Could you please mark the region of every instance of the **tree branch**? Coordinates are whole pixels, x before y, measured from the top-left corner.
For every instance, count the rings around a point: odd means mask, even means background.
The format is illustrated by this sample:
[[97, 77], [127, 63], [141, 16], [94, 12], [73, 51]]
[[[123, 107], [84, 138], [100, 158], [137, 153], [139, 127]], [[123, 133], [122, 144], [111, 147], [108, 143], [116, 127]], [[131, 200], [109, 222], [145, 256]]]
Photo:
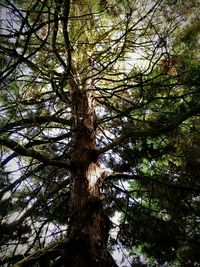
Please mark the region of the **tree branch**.
[[48, 259], [50, 259], [58, 257], [61, 253], [60, 249], [66, 248], [69, 242], [69, 240], [63, 240], [59, 241], [41, 249], [31, 255], [20, 261], [14, 264], [12, 267], [21, 267], [30, 266], [31, 264], [36, 262], [42, 258], [44, 258], [48, 257]]
[[0, 144], [16, 152], [18, 155], [23, 156], [32, 157], [30, 158], [36, 159], [41, 162], [47, 165], [52, 166], [57, 166], [62, 167], [69, 168], [70, 165], [65, 161], [61, 160], [51, 159], [32, 149], [27, 149], [23, 146], [12, 140], [8, 138], [2, 137], [0, 137]]
[[200, 106], [197, 106], [192, 109], [191, 110], [170, 118], [166, 118], [161, 120], [157, 120], [157, 124], [153, 126], [150, 126], [146, 120], [146, 124], [142, 130], [135, 129], [135, 125], [130, 124], [123, 128], [124, 133], [123, 133], [117, 138], [112, 142], [106, 146], [98, 150], [98, 154], [102, 154], [110, 150], [120, 144], [126, 139], [131, 137], [136, 139], [137, 138], [152, 137], [157, 137], [161, 135], [172, 131], [177, 128], [180, 124], [189, 118], [198, 115], [200, 112]]
[[129, 174], [119, 173], [114, 173], [105, 177], [105, 181], [107, 181], [111, 179], [116, 180], [122, 179], [127, 180], [145, 181], [146, 182], [150, 184], [159, 184], [159, 185], [174, 189], [181, 190], [186, 190], [190, 191], [199, 192], [200, 190], [200, 188], [196, 188], [188, 186], [183, 186], [178, 184], [168, 183], [161, 181], [157, 179], [151, 179], [150, 177], [138, 175]]
[[[71, 133], [65, 133], [67, 134], [60, 135], [56, 137], [48, 138], [46, 139], [48, 140], [32, 140], [26, 144], [24, 146], [25, 149], [27, 149], [37, 145], [42, 145], [47, 144], [58, 141], [63, 140], [65, 138], [67, 138], [71, 136]], [[11, 160], [17, 156], [17, 154], [18, 153], [14, 152], [13, 153], [3, 160], [0, 165], [3, 167], [4, 166]]]
[[22, 126], [24, 127], [28, 125], [28, 126], [33, 125], [35, 126], [38, 125], [45, 123], [55, 122], [56, 123], [60, 123], [64, 125], [68, 125], [68, 127], [71, 123], [70, 121], [62, 118], [57, 117], [53, 115], [51, 116], [38, 116], [27, 118], [22, 119], [14, 122], [12, 122], [2, 127], [2, 129], [0, 129], [1, 132], [11, 129], [15, 127], [19, 127]]

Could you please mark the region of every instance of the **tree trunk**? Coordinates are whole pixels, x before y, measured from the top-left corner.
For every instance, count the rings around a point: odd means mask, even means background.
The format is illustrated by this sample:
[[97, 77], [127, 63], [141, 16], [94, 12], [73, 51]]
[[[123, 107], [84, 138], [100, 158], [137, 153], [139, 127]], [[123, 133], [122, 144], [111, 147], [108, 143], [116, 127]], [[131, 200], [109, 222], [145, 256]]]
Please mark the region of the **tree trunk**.
[[108, 266], [113, 266], [111, 258], [107, 251], [107, 243], [109, 228], [109, 219], [104, 213], [101, 198], [100, 200], [101, 176], [101, 172], [98, 160], [98, 154], [96, 150], [96, 145], [94, 123], [94, 118], [93, 97], [88, 89], [89, 84], [88, 83], [83, 86], [77, 85], [74, 78], [71, 85], [72, 89], [72, 95], [71, 95], [73, 118], [73, 132], [71, 156], [71, 171], [69, 211], [70, 215], [69, 220], [68, 237], [71, 243], [66, 260], [67, 266], [93, 267], [97, 266], [102, 267]]

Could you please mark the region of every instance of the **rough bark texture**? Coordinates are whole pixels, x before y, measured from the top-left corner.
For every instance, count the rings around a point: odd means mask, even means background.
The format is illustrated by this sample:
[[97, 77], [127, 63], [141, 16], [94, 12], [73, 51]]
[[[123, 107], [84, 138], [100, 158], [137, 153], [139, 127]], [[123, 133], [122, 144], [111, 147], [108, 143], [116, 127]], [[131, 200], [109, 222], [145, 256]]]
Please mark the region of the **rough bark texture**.
[[108, 266], [113, 266], [111, 259], [106, 249], [109, 229], [109, 221], [107, 217], [104, 213], [102, 203], [100, 197], [100, 191], [101, 177], [100, 168], [98, 162], [98, 156], [96, 150], [96, 145], [94, 123], [93, 97], [87, 89], [88, 87], [88, 83], [83, 86], [78, 85], [73, 79], [72, 85], [72, 93], [71, 97], [73, 112], [73, 147], [71, 151], [71, 162], [70, 203], [70, 216], [69, 221], [68, 236], [71, 241], [71, 251], [67, 253], [69, 255], [66, 260], [68, 261], [67, 266], [78, 266], [82, 267], [87, 266], [97, 266], [101, 267]]

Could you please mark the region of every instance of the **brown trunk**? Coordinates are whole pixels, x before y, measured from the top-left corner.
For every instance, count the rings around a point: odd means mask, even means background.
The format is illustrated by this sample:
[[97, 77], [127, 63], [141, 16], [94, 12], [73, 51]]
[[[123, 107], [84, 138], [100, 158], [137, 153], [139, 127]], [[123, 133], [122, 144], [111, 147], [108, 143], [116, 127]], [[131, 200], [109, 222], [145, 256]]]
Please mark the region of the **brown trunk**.
[[92, 96], [87, 89], [88, 86], [81, 87], [75, 83], [73, 78], [72, 89], [72, 95], [71, 97], [73, 109], [73, 129], [74, 134], [73, 139], [73, 148], [71, 152], [71, 171], [70, 194], [70, 216], [69, 221], [68, 236], [71, 243], [66, 260], [66, 266], [88, 267], [91, 266], [102, 267], [113, 266], [106, 248], [109, 229], [109, 221], [103, 210], [102, 202], [100, 198], [101, 177], [96, 148], [95, 132], [94, 127], [94, 113], [92, 101], [93, 101]]

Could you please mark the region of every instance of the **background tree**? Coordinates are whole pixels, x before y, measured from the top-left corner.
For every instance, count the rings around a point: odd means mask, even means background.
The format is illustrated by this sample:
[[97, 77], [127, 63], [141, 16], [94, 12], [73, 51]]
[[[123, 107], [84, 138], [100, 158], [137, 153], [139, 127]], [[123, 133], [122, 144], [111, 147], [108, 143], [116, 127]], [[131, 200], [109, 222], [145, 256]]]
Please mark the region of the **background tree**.
[[[134, 266], [150, 264], [157, 266], [162, 263], [173, 264], [180, 266], [197, 266], [200, 262], [198, 253], [199, 243], [199, 114], [200, 110], [199, 95], [199, 35], [198, 2], [194, 1], [116, 1], [99, 1], [93, 0], [75, 1], [34, 0], [30, 2], [4, 0], [1, 4], [1, 56], [1, 127], [1, 178], [0, 227], [1, 265], [30, 266], [117, 266], [110, 253], [118, 245], [130, 252], [129, 262]], [[118, 215], [118, 226], [112, 219]], [[140, 260], [141, 253], [146, 256], [145, 260]], [[112, 236], [112, 230], [116, 231], [118, 235]]]

